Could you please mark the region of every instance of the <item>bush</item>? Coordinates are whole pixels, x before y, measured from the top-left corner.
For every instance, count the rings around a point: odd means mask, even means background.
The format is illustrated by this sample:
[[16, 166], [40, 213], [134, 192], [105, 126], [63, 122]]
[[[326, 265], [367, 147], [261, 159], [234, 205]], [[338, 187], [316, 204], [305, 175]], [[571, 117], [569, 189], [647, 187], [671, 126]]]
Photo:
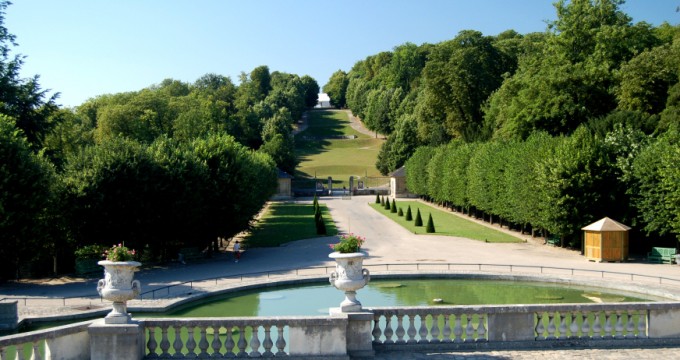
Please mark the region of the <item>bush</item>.
[[381, 204], [382, 202], [380, 197], [377, 193], [376, 195], [376, 201], [375, 199], [376, 204]]
[[417, 214], [416, 216], [414, 225], [417, 227], [423, 226], [423, 223], [421, 215], [419, 209], [417, 210]]
[[398, 212], [398, 216], [400, 216], [400, 217], [404, 215], [403, 211], [401, 207], [399, 207]]
[[389, 211], [391, 208], [390, 204], [390, 200], [386, 198], [384, 208]]
[[429, 233], [435, 233], [435, 229], [432, 217], [430, 212], [426, 228], [426, 232]]
[[409, 221], [413, 220], [411, 209], [410, 205], [409, 204], [407, 210], [405, 220]]
[[393, 198], [392, 203], [390, 210], [391, 213], [397, 213], [397, 209], [396, 202]]
[[105, 251], [107, 250], [107, 247], [100, 245], [94, 244], [96, 245], [90, 245], [84, 246], [75, 250], [74, 254], [77, 259], [103, 259]]

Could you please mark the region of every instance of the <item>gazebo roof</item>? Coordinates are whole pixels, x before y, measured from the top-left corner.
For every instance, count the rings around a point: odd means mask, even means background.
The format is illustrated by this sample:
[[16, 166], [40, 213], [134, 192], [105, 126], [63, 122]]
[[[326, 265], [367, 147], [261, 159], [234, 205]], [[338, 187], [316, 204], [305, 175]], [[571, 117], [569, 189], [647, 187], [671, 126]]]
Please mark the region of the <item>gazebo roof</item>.
[[280, 179], [284, 178], [283, 179], [287, 178], [289, 179], [293, 179], [293, 176], [284, 171], [279, 168], [277, 168], [278, 172], [278, 178]]
[[582, 228], [582, 230], [589, 231], [627, 231], [632, 228], [606, 217], [602, 219], [587, 226]]
[[405, 177], [406, 175], [406, 171], [405, 166], [403, 166], [389, 174], [391, 178], [392, 177]]

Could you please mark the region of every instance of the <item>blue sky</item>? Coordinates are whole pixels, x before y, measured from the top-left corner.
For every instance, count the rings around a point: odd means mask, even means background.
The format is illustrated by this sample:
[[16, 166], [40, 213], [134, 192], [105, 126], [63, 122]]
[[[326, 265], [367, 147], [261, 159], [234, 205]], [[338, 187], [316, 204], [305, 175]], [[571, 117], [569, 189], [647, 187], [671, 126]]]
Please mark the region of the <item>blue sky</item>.
[[[388, 51], [403, 43], [435, 43], [453, 38], [460, 30], [473, 29], [492, 36], [509, 29], [524, 33], [546, 30], [546, 21], [556, 19], [552, 0], [351, 0], [347, 1], [305, 0], [112, 0], [15, 0], [7, 10], [5, 25], [17, 38], [19, 45], [13, 51], [27, 56], [22, 71], [23, 78], [39, 74], [41, 86], [62, 93], [57, 103], [67, 106], [77, 106], [87, 99], [101, 94], [139, 90], [168, 78], [191, 82], [208, 72], [229, 76], [237, 84], [240, 72], [249, 72], [259, 65], [268, 65], [270, 70], [313, 76], [322, 88], [333, 72], [339, 69], [347, 71], [359, 60], [382, 51]], [[676, 12], [680, 0], [628, 0], [621, 8], [636, 21], [645, 21], [657, 26], [664, 21], [674, 24], [680, 23], [680, 13]]]

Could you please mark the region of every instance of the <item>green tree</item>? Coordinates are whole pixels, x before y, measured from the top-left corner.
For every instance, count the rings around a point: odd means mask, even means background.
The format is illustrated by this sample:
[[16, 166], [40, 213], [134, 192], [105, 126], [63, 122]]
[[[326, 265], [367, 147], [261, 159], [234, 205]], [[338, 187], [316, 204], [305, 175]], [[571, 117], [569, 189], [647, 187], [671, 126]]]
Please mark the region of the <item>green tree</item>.
[[423, 223], [421, 215], [419, 208], [417, 210], [416, 218], [415, 216], [414, 224], [416, 227], [420, 227], [423, 226]]
[[39, 258], [46, 259], [50, 252], [50, 245], [54, 244], [55, 239], [51, 236], [55, 231], [52, 227], [58, 227], [54, 220], [56, 176], [53, 168], [46, 159], [34, 153], [22, 131], [16, 127], [15, 121], [5, 115], [0, 114], [0, 156], [3, 160], [0, 169], [0, 216], [0, 255], [4, 260], [0, 266], [0, 278], [6, 280], [19, 277], [18, 269], [21, 264], [28, 264]]
[[338, 70], [332, 74], [327, 84], [323, 86], [323, 91], [329, 95], [331, 102], [336, 108], [344, 108], [346, 105], [346, 95], [348, 84], [348, 80], [347, 75], [343, 70]]
[[49, 116], [59, 108], [55, 103], [59, 93], [47, 97], [49, 90], [41, 89], [38, 75], [26, 79], [21, 77], [20, 71], [24, 63], [24, 56], [18, 54], [11, 56], [11, 48], [16, 45], [16, 37], [4, 26], [5, 12], [10, 3], [9, 1], [0, 1], [0, 105], [0, 113], [14, 119], [17, 128], [21, 129], [32, 148], [37, 149], [41, 148], [44, 137], [55, 127], [57, 118]]
[[436, 233], [435, 228], [431, 214], [430, 212], [428, 219], [426, 227], [426, 232], [429, 233]]

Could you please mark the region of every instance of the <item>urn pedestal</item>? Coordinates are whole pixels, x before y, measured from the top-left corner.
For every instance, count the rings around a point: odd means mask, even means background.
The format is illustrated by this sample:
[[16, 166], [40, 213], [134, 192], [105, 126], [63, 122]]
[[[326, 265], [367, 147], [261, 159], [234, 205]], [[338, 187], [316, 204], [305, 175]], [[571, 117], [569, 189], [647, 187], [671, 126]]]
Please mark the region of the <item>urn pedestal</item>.
[[362, 311], [362, 305], [356, 298], [356, 291], [364, 287], [370, 280], [370, 274], [368, 270], [362, 268], [363, 264], [363, 260], [366, 255], [360, 252], [354, 253], [346, 253], [334, 252], [328, 255], [336, 261], [336, 271], [330, 274], [329, 279], [330, 283], [338, 289], [345, 292], [345, 298], [341, 303], [339, 309], [331, 309], [331, 312], [338, 311], [343, 313], [352, 312], [358, 312]]
[[97, 289], [102, 298], [113, 302], [113, 309], [104, 319], [105, 324], [126, 324], [130, 323], [131, 317], [127, 312], [127, 301], [133, 299], [138, 296], [141, 290], [141, 283], [137, 280], [133, 280], [134, 275], [141, 263], [134, 261], [123, 261], [119, 262], [104, 260], [97, 263], [105, 268], [105, 278], [98, 281]]

